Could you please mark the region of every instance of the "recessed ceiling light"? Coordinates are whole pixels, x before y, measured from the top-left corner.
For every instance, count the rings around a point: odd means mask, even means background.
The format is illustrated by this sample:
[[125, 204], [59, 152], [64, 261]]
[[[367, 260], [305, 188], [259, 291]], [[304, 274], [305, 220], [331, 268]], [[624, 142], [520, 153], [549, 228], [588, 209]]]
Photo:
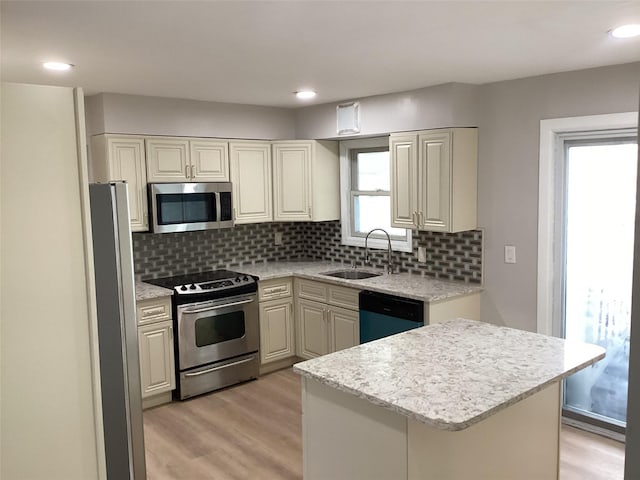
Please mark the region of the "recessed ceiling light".
[[630, 24], [624, 25], [614, 29], [609, 33], [615, 38], [630, 38], [640, 36], [640, 24]]
[[65, 71], [70, 70], [73, 66], [72, 64], [57, 62], [46, 62], [42, 64], [44, 68], [50, 70], [61, 71]]
[[300, 99], [310, 99], [316, 96], [316, 92], [311, 90], [302, 90], [295, 92], [297, 98]]

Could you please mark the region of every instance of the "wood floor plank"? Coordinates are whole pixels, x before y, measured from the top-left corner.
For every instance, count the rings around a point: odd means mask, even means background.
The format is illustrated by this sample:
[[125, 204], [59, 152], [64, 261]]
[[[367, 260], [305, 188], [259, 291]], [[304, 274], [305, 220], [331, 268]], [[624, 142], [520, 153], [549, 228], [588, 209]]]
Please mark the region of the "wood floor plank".
[[[148, 480], [302, 480], [301, 391], [300, 378], [290, 368], [263, 376], [256, 380], [181, 402], [176, 402], [144, 411], [144, 423], [147, 475]], [[623, 480], [624, 444], [567, 426], [562, 426], [560, 480]]]

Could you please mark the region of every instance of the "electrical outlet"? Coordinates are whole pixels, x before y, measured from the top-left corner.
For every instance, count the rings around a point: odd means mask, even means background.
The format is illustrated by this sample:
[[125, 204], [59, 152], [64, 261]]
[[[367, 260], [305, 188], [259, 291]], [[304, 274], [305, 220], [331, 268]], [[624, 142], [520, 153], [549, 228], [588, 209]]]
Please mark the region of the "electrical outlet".
[[426, 263], [426, 248], [424, 247], [418, 247], [418, 261], [424, 263]]
[[516, 262], [516, 247], [511, 245], [505, 245], [504, 250], [504, 259], [505, 263], [511, 264], [515, 264]]
[[283, 244], [283, 236], [282, 232], [275, 232], [274, 235], [274, 245], [278, 246]]

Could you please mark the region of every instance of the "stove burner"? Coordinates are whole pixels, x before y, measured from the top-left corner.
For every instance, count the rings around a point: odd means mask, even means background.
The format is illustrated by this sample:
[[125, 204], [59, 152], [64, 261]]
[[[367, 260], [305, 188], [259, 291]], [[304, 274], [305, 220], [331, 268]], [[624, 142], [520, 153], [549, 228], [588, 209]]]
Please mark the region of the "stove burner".
[[219, 281], [199, 284], [200, 288], [204, 290], [215, 289], [231, 286], [235, 285], [234, 284], [231, 280], [222, 280], [224, 281]]

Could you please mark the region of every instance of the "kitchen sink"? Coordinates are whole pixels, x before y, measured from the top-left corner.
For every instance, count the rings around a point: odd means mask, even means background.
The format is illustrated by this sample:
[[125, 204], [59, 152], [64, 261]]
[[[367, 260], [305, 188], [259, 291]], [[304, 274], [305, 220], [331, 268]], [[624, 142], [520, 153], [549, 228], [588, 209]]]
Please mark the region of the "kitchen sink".
[[370, 272], [351, 269], [344, 270], [329, 272], [324, 272], [320, 274], [323, 275], [339, 278], [356, 280], [359, 279], [365, 279], [373, 277], [380, 276], [381, 273]]

